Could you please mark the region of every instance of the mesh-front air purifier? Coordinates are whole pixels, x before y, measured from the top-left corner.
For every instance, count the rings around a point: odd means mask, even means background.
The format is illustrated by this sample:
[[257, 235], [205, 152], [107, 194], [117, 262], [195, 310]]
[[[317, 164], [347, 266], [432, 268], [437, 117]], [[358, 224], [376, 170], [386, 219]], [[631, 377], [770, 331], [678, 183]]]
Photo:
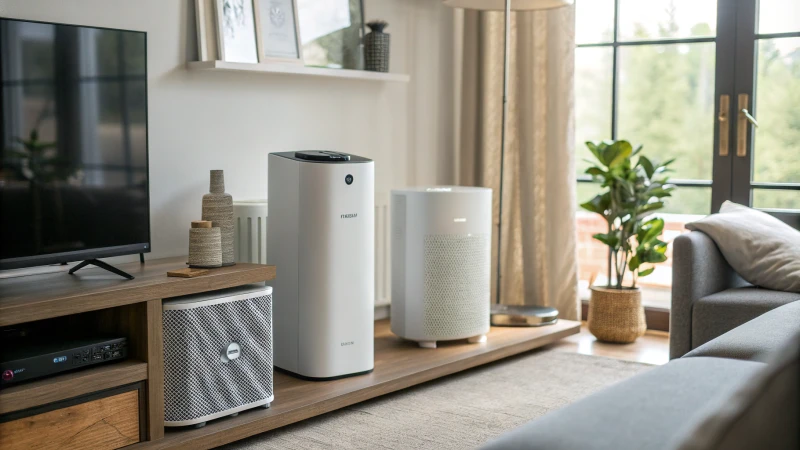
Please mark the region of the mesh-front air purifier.
[[255, 407], [268, 407], [273, 400], [272, 288], [264, 285], [247, 285], [247, 286], [176, 298], [163, 302], [164, 386], [165, 426], [203, 426], [206, 421], [234, 414]]
[[420, 346], [435, 348], [437, 341], [468, 339], [472, 342], [483, 342], [490, 328], [490, 294], [492, 190], [487, 188], [469, 187], [430, 187], [391, 191], [392, 235], [391, 240], [392, 278], [391, 331], [400, 337], [418, 342]]
[[370, 372], [374, 364], [374, 163], [369, 159], [336, 152], [302, 151], [269, 154], [268, 187], [269, 201], [268, 264], [278, 266], [275, 282], [275, 366], [303, 378], [323, 380]]

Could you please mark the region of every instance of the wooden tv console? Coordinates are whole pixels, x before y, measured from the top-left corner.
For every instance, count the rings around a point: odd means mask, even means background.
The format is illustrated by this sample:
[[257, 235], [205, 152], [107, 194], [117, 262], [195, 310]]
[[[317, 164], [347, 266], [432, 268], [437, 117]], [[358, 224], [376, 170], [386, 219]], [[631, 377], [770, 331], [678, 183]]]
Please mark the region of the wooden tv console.
[[163, 382], [162, 299], [272, 280], [276, 274], [275, 266], [243, 264], [213, 270], [197, 278], [171, 278], [165, 272], [185, 267], [185, 257], [119, 265], [121, 269], [135, 276], [135, 280], [128, 281], [100, 269], [85, 269], [72, 276], [59, 272], [0, 280], [0, 328], [44, 320], [56, 336], [75, 327], [126, 336], [129, 342], [129, 359], [74, 371], [0, 390], [0, 449], [9, 450], [34, 448], [151, 449], [183, 448], [195, 450], [211, 448], [284, 426], [359, 402], [542, 346], [579, 331], [580, 323], [562, 320], [555, 325], [539, 328], [493, 328], [485, 344], [447, 343], [434, 350], [420, 348], [391, 334], [387, 320], [376, 322], [375, 369], [371, 374], [326, 382], [303, 381], [277, 371], [275, 375], [275, 399], [270, 409], [256, 409], [213, 421], [202, 429], [164, 428]]

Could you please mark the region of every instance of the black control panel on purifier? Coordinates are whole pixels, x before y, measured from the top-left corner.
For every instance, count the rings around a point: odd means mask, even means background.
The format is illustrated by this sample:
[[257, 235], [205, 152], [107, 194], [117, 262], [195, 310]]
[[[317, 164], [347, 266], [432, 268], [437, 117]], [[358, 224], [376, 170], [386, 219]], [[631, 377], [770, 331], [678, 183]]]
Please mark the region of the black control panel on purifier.
[[70, 339], [66, 340], [54, 338], [48, 339], [35, 339], [22, 337], [3, 343], [2, 355], [0, 353], [0, 387], [38, 378], [44, 377], [66, 371], [115, 360], [121, 360], [127, 358], [127, 338]]
[[298, 159], [313, 161], [327, 162], [348, 161], [350, 160], [350, 155], [343, 153], [328, 151], [297, 151], [294, 156]]
[[296, 161], [310, 163], [337, 164], [349, 164], [372, 163], [370, 159], [356, 155], [337, 151], [325, 150], [300, 150], [302, 151], [279, 152], [271, 153], [273, 155]]

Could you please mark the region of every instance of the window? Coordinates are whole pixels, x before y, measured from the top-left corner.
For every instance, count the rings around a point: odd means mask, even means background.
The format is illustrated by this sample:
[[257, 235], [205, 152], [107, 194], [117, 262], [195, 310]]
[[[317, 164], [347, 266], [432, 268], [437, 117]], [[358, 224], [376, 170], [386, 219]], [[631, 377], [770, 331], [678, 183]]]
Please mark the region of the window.
[[[725, 199], [763, 209], [800, 228], [800, 107], [800, 29], [800, 2], [793, 0], [742, 0], [735, 2], [711, 0], [576, 0], [576, 147], [579, 203], [594, 196], [599, 187], [584, 173], [591, 155], [583, 142], [607, 139], [625, 139], [644, 146], [644, 153], [661, 159], [676, 158], [671, 179], [679, 187], [661, 214], [667, 222], [665, 237], [668, 241], [685, 231], [684, 224], [718, 209]], [[606, 248], [590, 236], [605, 229], [604, 221], [588, 212], [578, 211], [580, 277], [585, 286], [595, 277], [604, 282], [607, 264]], [[671, 275], [671, 259], [640, 283], [648, 291], [642, 300], [652, 305], [668, 307]], [[745, 109], [757, 118], [759, 128], [755, 128], [740, 110]]]

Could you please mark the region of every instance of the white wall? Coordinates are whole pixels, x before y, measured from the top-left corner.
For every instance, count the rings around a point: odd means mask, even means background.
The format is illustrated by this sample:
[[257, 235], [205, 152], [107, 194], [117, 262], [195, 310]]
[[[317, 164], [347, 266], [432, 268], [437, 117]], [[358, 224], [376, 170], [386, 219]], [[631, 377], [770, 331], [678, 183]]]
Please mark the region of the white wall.
[[238, 199], [267, 197], [267, 152], [301, 149], [334, 149], [370, 157], [376, 161], [376, 188], [379, 194], [394, 188], [414, 184], [453, 183], [453, 130], [452, 11], [436, 0], [365, 0], [366, 17], [387, 19], [392, 37], [391, 71], [409, 73], [413, 80], [409, 84], [241, 73], [188, 72], [184, 63], [196, 59], [194, 0], [0, 0], [0, 16], [27, 19], [148, 31], [150, 165], [152, 233], [153, 252], [148, 258], [182, 255], [187, 252], [189, 222], [200, 218], [201, 197], [208, 189], [208, 169], [225, 169], [227, 191]]

